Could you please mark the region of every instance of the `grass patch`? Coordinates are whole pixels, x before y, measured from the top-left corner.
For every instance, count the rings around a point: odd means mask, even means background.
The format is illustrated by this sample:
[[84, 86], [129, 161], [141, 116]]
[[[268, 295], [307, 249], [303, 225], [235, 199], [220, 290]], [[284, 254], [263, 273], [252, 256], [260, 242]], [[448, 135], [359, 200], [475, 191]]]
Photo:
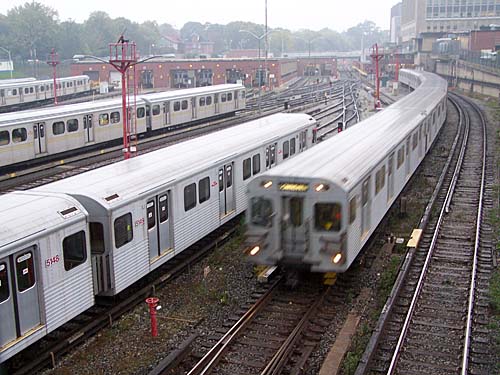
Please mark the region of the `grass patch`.
[[359, 362], [368, 343], [370, 339], [371, 335], [371, 331], [367, 323], [363, 323], [354, 337], [351, 345], [351, 349], [346, 355], [343, 361], [342, 368], [342, 374], [346, 375], [350, 375], [354, 374]]
[[381, 275], [380, 282], [378, 289], [378, 295], [377, 299], [380, 305], [382, 305], [378, 307], [382, 308], [389, 295], [391, 291], [395, 281], [398, 274], [401, 261], [401, 255], [394, 254], [391, 259], [384, 273]]
[[[492, 321], [489, 326], [493, 333], [493, 338], [494, 352], [500, 352], [500, 271], [497, 269], [493, 275], [490, 282], [490, 304], [492, 308], [493, 312], [493, 316]], [[500, 374], [500, 357], [497, 357], [495, 367], [496, 365], [496, 372]]]

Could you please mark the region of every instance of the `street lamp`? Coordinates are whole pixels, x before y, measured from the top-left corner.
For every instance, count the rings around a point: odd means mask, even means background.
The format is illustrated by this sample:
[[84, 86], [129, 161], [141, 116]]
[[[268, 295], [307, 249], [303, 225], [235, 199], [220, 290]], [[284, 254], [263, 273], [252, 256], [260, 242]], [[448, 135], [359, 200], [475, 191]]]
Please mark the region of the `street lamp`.
[[13, 77], [13, 65], [11, 57], [11, 52], [5, 48], [4, 47], [0, 47], [1, 50], [7, 53], [8, 53], [9, 60], [10, 76], [11, 80]]
[[[258, 42], [258, 53], [259, 71], [260, 71], [258, 83], [259, 90], [258, 93], [258, 106], [259, 114], [261, 111], [261, 95], [262, 77], [262, 73], [260, 68], [261, 50], [260, 43], [262, 39], [272, 32], [272, 30], [266, 32], [259, 36], [250, 31], [246, 30], [239, 30], [240, 33], [247, 33], [254, 37]], [[264, 82], [267, 83], [267, 66], [265, 69], [265, 77]], [[267, 49], [266, 52], [267, 54]]]

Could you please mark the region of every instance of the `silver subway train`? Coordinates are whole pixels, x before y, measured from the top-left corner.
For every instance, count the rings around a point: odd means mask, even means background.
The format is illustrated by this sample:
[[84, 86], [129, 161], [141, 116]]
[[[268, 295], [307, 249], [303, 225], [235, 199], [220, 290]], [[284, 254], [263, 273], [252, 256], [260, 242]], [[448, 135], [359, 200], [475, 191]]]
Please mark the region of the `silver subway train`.
[[446, 118], [447, 82], [434, 74], [407, 70], [400, 73], [400, 81], [415, 90], [404, 98], [387, 108], [297, 157], [293, 163], [285, 164], [260, 175], [249, 184], [248, 198], [250, 208], [247, 212], [248, 230], [248, 256], [253, 263], [265, 265], [286, 265], [290, 268], [303, 269], [315, 272], [343, 272], [348, 269], [428, 152]]

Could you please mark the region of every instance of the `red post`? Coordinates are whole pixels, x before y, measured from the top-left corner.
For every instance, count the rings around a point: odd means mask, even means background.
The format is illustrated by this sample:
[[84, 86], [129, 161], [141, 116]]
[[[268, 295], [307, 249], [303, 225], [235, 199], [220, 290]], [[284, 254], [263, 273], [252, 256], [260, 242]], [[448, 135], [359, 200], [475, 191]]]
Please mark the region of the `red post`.
[[158, 336], [157, 325], [156, 314], [157, 314], [156, 310], [157, 304], [158, 306], [159, 299], [155, 297], [150, 297], [145, 300], [149, 307], [151, 322], [151, 333], [152, 337], [156, 337]]
[[375, 70], [376, 86], [375, 101], [374, 108], [376, 109], [380, 107], [380, 86], [379, 67], [379, 63], [380, 59], [383, 57], [383, 54], [379, 54], [378, 48], [378, 44], [377, 43], [372, 46], [373, 50], [372, 54], [371, 56], [375, 63]]
[[47, 64], [52, 66], [53, 68], [53, 76], [54, 96], [54, 105], [58, 105], [57, 96], [57, 90], [56, 75], [57, 77], [56, 71], [56, 67], [59, 63], [58, 56], [54, 48], [52, 48], [50, 56], [50, 60], [47, 61]]
[[395, 76], [395, 81], [398, 81], [399, 75], [399, 55], [397, 49], [396, 51], [396, 59]]

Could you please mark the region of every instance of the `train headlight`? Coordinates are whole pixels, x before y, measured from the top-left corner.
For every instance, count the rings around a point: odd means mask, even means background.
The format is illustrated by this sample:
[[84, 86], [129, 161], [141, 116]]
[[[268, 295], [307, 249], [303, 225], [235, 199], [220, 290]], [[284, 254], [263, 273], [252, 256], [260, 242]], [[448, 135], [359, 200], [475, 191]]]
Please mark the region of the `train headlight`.
[[249, 252], [249, 253], [251, 256], [255, 256], [260, 250], [260, 246], [258, 245], [254, 246]]
[[317, 185], [316, 185], [314, 189], [317, 192], [323, 192], [329, 190], [329, 186], [330, 185], [321, 183]]
[[340, 253], [336, 253], [332, 258], [332, 262], [335, 264], [337, 264], [341, 262], [342, 258], [342, 254], [339, 252]]
[[267, 189], [271, 187], [273, 184], [273, 182], [271, 181], [266, 181], [268, 182], [264, 182], [262, 185], [263, 187]]

